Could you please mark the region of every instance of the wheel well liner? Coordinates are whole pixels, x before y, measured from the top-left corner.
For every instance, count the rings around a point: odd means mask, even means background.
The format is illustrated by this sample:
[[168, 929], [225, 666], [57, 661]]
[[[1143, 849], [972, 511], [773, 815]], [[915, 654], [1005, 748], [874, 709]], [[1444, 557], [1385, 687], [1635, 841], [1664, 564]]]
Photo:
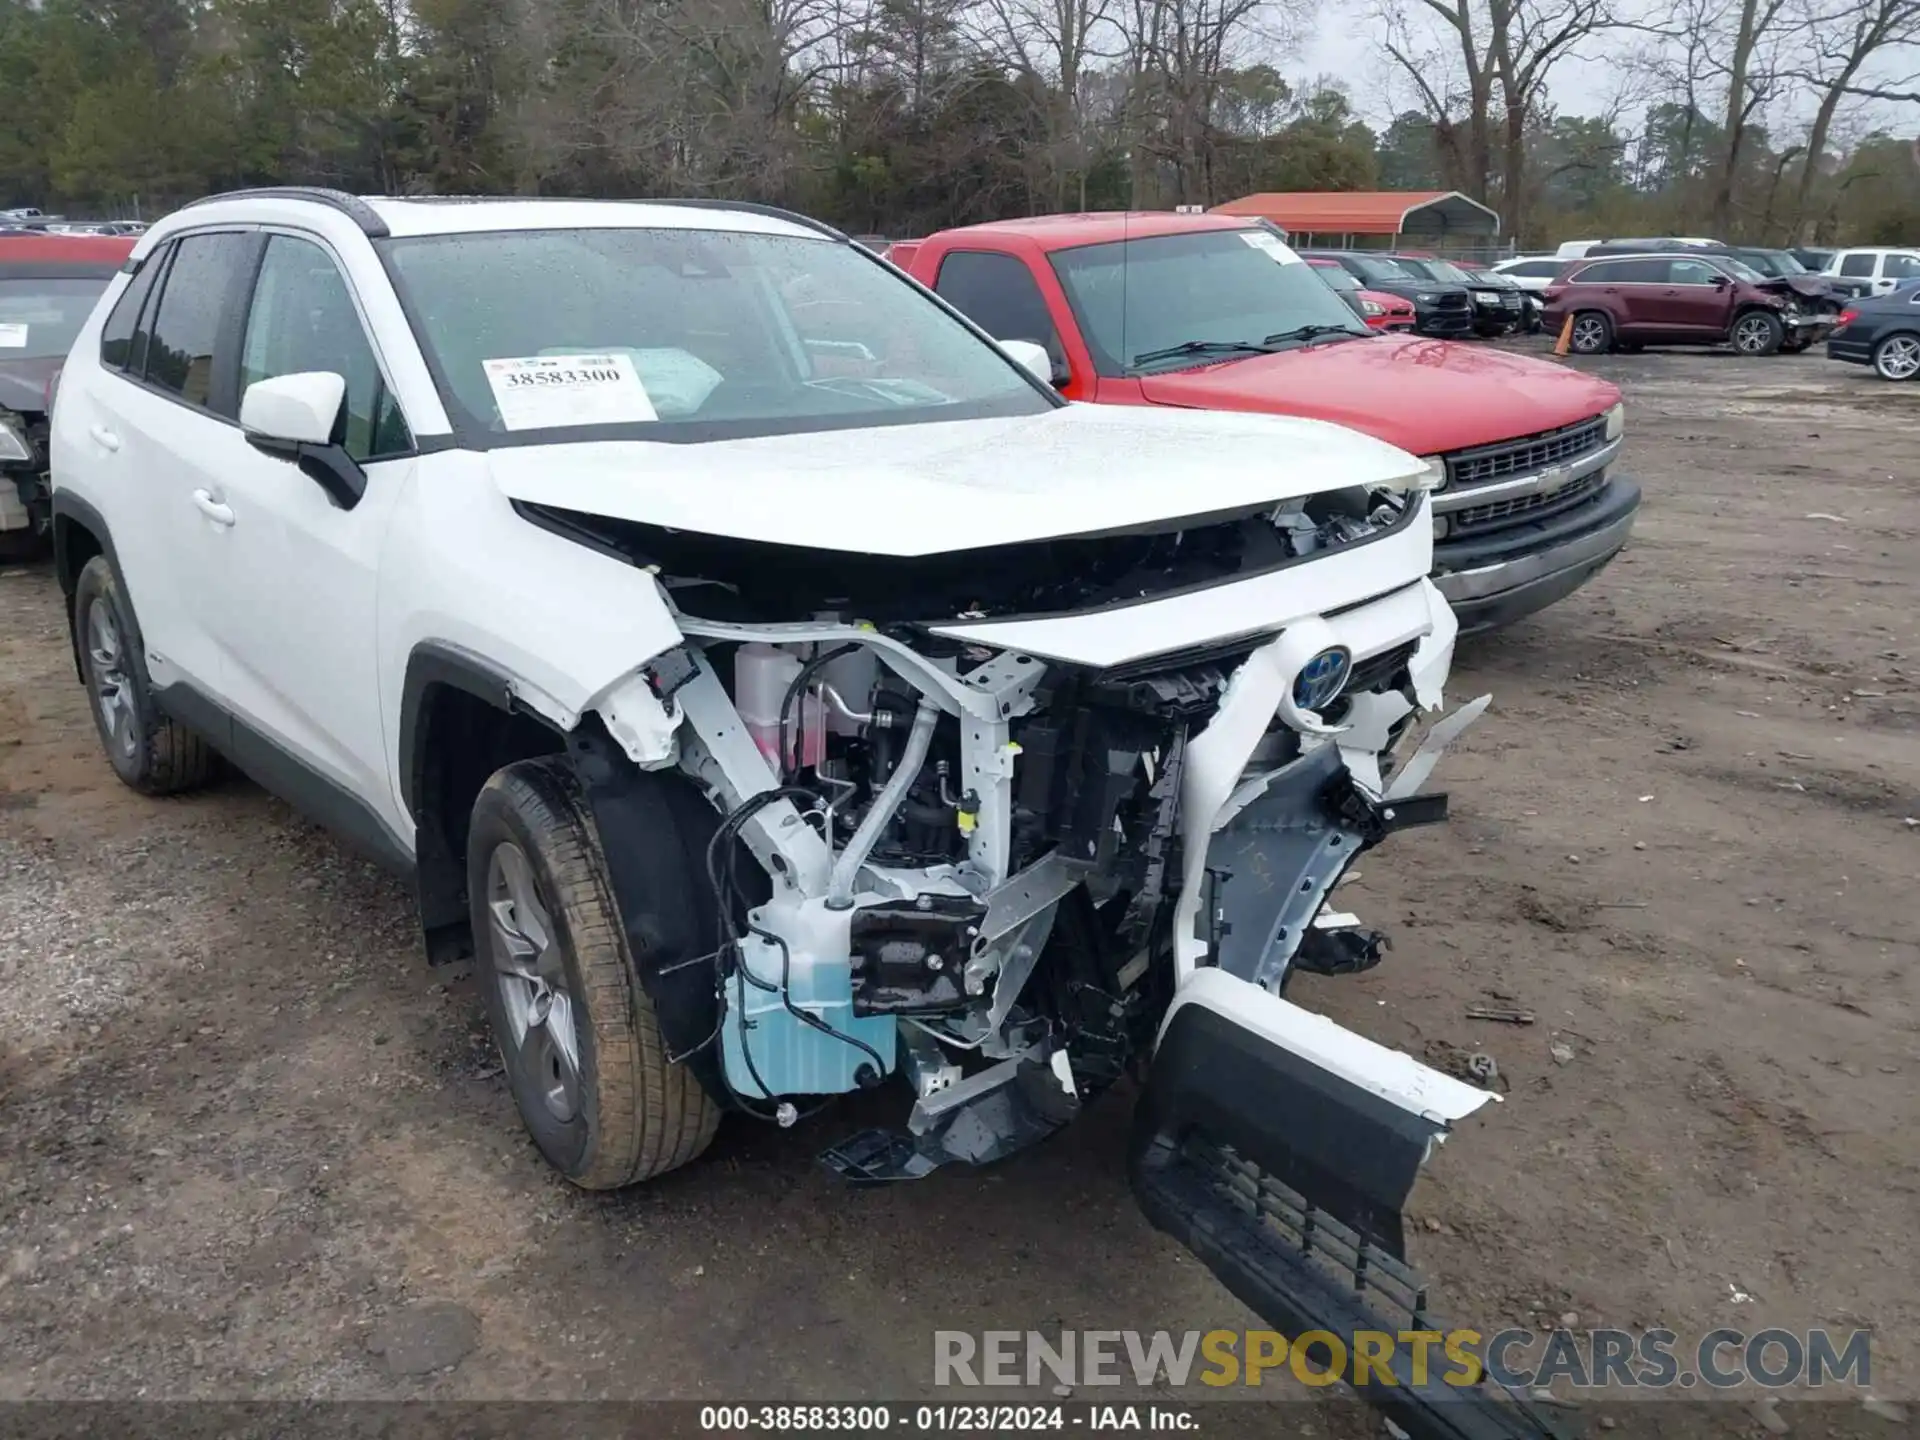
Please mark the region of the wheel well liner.
[[410, 653], [403, 686], [398, 738], [399, 781], [403, 803], [414, 823], [417, 903], [428, 961], [436, 965], [466, 958], [473, 953], [466, 875], [466, 842], [472, 804], [489, 776], [508, 763], [565, 750], [564, 736], [547, 721], [516, 704], [509, 680], [476, 656], [428, 641]]
[[76, 678], [84, 679], [80, 662], [78, 634], [74, 624], [73, 599], [81, 570], [95, 556], [104, 555], [113, 571], [123, 603], [133, 645], [144, 656], [144, 642], [134, 603], [104, 519], [94, 506], [66, 491], [55, 490], [52, 501], [53, 535], [56, 573], [64, 598]]

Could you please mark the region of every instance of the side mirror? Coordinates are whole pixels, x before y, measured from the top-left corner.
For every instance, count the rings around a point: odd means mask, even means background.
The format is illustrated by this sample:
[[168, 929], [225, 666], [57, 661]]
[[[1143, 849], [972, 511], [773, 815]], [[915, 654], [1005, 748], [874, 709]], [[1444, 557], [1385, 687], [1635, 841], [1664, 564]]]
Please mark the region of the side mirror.
[[340, 374], [329, 372], [305, 372], [280, 376], [250, 384], [243, 395], [239, 419], [250, 440], [257, 438], [287, 445], [328, 445], [345, 399], [346, 383]]
[[1716, 273], [1712, 282], [1715, 287], [1723, 289], [1728, 287], [1731, 283], [1729, 277], [1723, 274]]
[[337, 507], [351, 510], [364, 495], [366, 478], [361, 466], [332, 437], [345, 400], [346, 380], [335, 372], [300, 372], [249, 384], [242, 398], [239, 420], [247, 442], [263, 453], [294, 463], [302, 473], [319, 485]]
[[1006, 354], [1042, 384], [1051, 386], [1054, 382], [1053, 366], [1045, 345], [1028, 340], [999, 340], [1000, 346]]

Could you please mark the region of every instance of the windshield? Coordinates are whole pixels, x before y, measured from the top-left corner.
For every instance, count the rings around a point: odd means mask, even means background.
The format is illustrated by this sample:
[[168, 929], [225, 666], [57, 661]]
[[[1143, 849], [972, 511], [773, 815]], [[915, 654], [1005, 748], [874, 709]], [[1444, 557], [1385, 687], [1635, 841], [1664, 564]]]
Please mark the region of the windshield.
[[1807, 269], [1788, 252], [1776, 250], [1741, 251], [1738, 258], [1767, 275], [1777, 277], [1807, 274]]
[[110, 278], [0, 278], [0, 364], [9, 359], [64, 358]]
[[1771, 277], [1763, 273], [1744, 261], [1729, 255], [1715, 256], [1722, 266], [1738, 278], [1749, 283], [1763, 282]]
[[1426, 277], [1440, 282], [1456, 284], [1473, 284], [1472, 280], [1464, 271], [1447, 261], [1436, 259], [1422, 259], [1411, 263], [1402, 260], [1402, 265], [1411, 268], [1417, 267]]
[[1316, 264], [1311, 267], [1317, 275], [1336, 290], [1348, 293], [1357, 293], [1363, 288], [1358, 280], [1345, 270], [1337, 265], [1322, 265]]
[[1101, 375], [1122, 375], [1138, 367], [1158, 369], [1213, 362], [1233, 354], [1284, 348], [1327, 336], [1370, 334], [1353, 312], [1290, 248], [1268, 230], [1208, 230], [1060, 250], [1050, 258]]
[[1418, 277], [1405, 267], [1393, 260], [1370, 256], [1357, 256], [1349, 256], [1350, 263], [1349, 268], [1357, 270], [1363, 279], [1369, 281], [1417, 281]]
[[679, 228], [585, 228], [420, 236], [380, 242], [462, 443], [474, 447], [565, 439], [709, 440], [885, 424], [1040, 413], [1056, 404], [1008, 357], [925, 297], [894, 269], [856, 247], [829, 239]]

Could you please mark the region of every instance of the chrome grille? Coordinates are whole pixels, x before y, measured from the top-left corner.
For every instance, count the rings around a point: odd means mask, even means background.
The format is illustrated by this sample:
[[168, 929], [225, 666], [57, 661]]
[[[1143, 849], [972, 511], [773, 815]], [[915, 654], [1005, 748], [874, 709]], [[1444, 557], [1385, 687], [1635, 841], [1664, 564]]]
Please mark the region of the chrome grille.
[[1605, 444], [1605, 417], [1598, 417], [1560, 430], [1448, 454], [1445, 458], [1450, 486], [1457, 489], [1522, 475], [1579, 458]]
[[1523, 518], [1538, 518], [1547, 513], [1569, 507], [1600, 488], [1605, 478], [1605, 471], [1597, 471], [1550, 493], [1525, 495], [1465, 508], [1452, 513], [1455, 533], [1508, 523]]

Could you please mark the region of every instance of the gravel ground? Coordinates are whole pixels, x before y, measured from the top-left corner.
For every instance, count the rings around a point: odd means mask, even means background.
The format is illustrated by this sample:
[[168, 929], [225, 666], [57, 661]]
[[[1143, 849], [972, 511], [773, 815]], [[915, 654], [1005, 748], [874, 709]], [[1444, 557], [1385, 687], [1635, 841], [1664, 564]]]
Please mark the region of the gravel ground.
[[[119, 787], [98, 751], [72, 668], [51, 573], [0, 571], [0, 1335], [0, 1398], [910, 1397], [929, 1393], [934, 1328], [1207, 1328], [1250, 1323], [1194, 1262], [1144, 1225], [1123, 1180], [1124, 1093], [1053, 1142], [996, 1168], [854, 1195], [810, 1163], [859, 1113], [780, 1132], [732, 1123], [702, 1164], [626, 1194], [580, 1195], [547, 1173], [517, 1126], [467, 979], [418, 960], [406, 892], [242, 781], [179, 802], [146, 801]], [[1362, 978], [1303, 983], [1303, 1001], [1443, 1066], [1477, 1050], [1496, 1058], [1507, 1103], [1462, 1124], [1415, 1191], [1415, 1249], [1446, 1315], [1487, 1328], [1577, 1316], [1583, 1326], [1872, 1326], [1878, 1393], [1911, 1398], [1920, 1366], [1911, 1236], [1916, 1222], [1920, 820], [1920, 393], [1820, 359], [1651, 354], [1591, 362], [1628, 390], [1629, 464], [1649, 496], [1630, 552], [1575, 598], [1462, 654], [1453, 698], [1493, 692], [1495, 706], [1443, 767], [1456, 819], [1369, 856], [1344, 903], [1396, 935], [1388, 964]], [[1477, 1002], [1534, 1010], [1528, 1028], [1467, 1019]]]

